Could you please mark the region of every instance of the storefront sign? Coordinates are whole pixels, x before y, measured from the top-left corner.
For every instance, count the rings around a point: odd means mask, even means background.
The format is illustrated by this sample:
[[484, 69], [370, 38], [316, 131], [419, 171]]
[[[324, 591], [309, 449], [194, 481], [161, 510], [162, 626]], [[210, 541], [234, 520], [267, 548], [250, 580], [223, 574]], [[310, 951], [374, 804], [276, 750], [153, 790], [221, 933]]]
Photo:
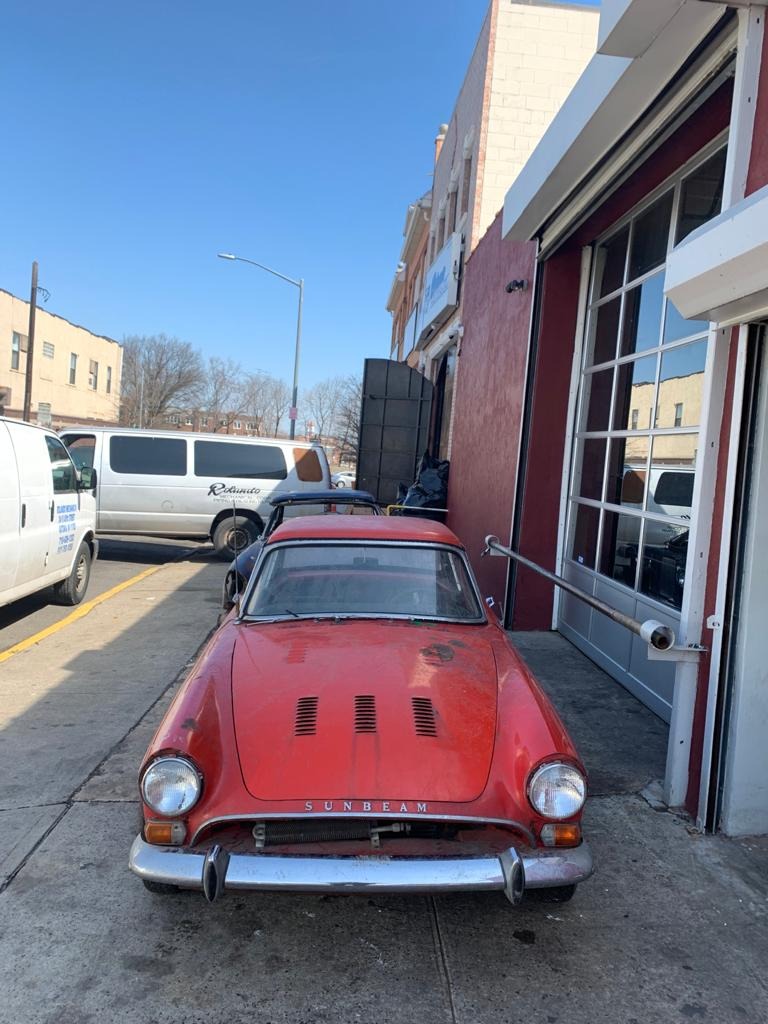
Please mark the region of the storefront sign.
[[443, 247], [428, 270], [421, 300], [421, 312], [417, 343], [422, 347], [457, 307], [461, 249], [461, 233], [454, 232]]

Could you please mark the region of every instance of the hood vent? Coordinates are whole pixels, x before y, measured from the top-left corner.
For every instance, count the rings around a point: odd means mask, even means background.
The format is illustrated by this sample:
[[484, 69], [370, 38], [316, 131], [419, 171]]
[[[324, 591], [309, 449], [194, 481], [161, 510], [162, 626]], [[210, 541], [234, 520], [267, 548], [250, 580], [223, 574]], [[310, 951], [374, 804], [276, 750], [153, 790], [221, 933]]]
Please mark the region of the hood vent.
[[355, 697], [355, 732], [360, 733], [375, 733], [377, 724], [376, 721], [376, 713], [375, 698], [371, 695], [359, 695]]
[[295, 729], [295, 735], [300, 736], [311, 735], [315, 735], [316, 731], [317, 717], [318, 697], [314, 696], [302, 697], [298, 699], [296, 708]]
[[437, 736], [437, 728], [434, 708], [430, 699], [423, 697], [411, 697], [414, 719], [415, 730], [418, 736]]

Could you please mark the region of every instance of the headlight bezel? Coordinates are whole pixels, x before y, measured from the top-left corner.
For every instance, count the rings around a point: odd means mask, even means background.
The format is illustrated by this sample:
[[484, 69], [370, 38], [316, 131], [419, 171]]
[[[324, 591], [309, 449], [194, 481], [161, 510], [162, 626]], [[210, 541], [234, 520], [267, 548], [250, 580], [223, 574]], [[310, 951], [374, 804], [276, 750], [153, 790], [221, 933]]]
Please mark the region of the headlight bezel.
[[[181, 817], [189, 813], [197, 804], [201, 797], [203, 789], [203, 775], [197, 766], [188, 756], [171, 753], [166, 753], [153, 758], [144, 768], [140, 777], [139, 787], [142, 800], [153, 813], [167, 819], [173, 819]], [[151, 772], [164, 764], [169, 763], [176, 765], [181, 764], [190, 771], [196, 785], [196, 790], [193, 798], [178, 809], [164, 810], [149, 799], [145, 788], [147, 779]]]
[[[544, 761], [536, 766], [530, 774], [526, 789], [529, 804], [539, 816], [553, 822], [567, 821], [581, 813], [585, 805], [587, 794], [587, 782], [585, 774], [579, 766], [572, 762], [562, 759]], [[572, 773], [578, 783], [576, 788], [580, 790], [580, 802], [566, 813], [553, 813], [549, 810], [544, 809], [534, 798], [535, 792], [534, 787], [542, 781], [547, 774], [557, 770]]]

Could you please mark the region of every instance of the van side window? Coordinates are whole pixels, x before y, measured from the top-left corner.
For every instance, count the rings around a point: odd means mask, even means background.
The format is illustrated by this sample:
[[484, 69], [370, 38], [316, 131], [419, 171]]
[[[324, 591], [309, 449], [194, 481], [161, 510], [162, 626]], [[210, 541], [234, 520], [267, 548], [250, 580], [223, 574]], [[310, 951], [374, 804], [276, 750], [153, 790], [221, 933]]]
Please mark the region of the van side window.
[[200, 477], [262, 479], [282, 480], [287, 477], [287, 468], [284, 455], [280, 447], [257, 444], [207, 441], [194, 441], [194, 475]]
[[75, 468], [64, 446], [59, 440], [46, 435], [46, 441], [50, 458], [54, 493], [71, 492], [76, 491], [76, 475]]
[[659, 505], [692, 507], [694, 476], [693, 472], [666, 471], [661, 473], [654, 494], [654, 501]]
[[293, 453], [298, 479], [303, 482], [322, 482], [323, 478], [322, 468], [316, 450], [293, 448]]
[[186, 440], [162, 437], [140, 436], [133, 437], [117, 435], [110, 438], [109, 454], [111, 470], [118, 473], [166, 476], [186, 476]]
[[95, 446], [96, 440], [94, 435], [81, 435], [69, 434], [63, 436], [63, 440], [77, 469], [81, 469], [85, 467], [93, 468], [94, 464]]

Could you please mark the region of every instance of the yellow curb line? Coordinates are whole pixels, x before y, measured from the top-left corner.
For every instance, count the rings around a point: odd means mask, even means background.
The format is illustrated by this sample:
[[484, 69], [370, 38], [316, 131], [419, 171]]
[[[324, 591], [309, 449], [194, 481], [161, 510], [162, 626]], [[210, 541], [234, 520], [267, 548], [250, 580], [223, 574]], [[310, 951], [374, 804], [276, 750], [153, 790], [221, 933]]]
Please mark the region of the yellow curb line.
[[96, 607], [122, 591], [150, 576], [166, 566], [164, 564], [151, 567], [117, 585], [93, 599], [79, 606], [68, 616], [26, 639], [5, 650], [0, 653], [0, 664], [13, 656], [30, 648], [74, 622], [84, 617]]

